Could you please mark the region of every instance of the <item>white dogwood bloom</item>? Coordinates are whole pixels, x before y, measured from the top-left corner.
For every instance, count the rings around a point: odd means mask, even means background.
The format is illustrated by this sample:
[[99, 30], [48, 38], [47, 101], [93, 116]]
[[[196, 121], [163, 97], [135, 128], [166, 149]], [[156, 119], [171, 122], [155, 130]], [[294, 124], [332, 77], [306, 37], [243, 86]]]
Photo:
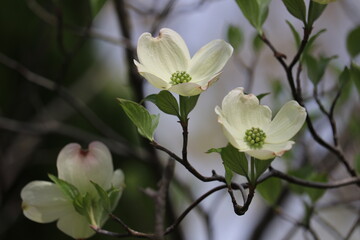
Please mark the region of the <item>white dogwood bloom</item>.
[[[92, 236], [95, 232], [90, 228], [90, 224], [101, 227], [108, 218], [108, 213], [115, 208], [122, 193], [124, 185], [124, 177], [123, 172], [118, 168], [115, 172], [113, 169], [112, 157], [107, 147], [102, 142], [91, 142], [87, 151], [82, 149], [80, 145], [75, 143], [69, 144], [64, 147], [59, 154], [57, 161], [58, 179], [65, 181], [75, 187], [72, 191], [73, 194], [77, 193], [78, 199], [85, 198], [90, 204], [85, 214], [80, 214], [78, 209], [75, 208], [74, 201], [64, 189], [57, 184], [46, 181], [33, 181], [27, 184], [21, 191], [22, 205], [24, 215], [31, 220], [40, 223], [47, 223], [57, 221], [57, 227], [65, 233], [75, 239], [84, 239]], [[95, 183], [109, 193], [111, 193], [109, 209], [105, 209], [103, 205], [103, 200], [100, 196], [93, 183]]]
[[264, 105], [260, 105], [257, 97], [253, 94], [245, 95], [242, 88], [236, 88], [229, 93], [223, 100], [221, 109], [218, 105], [215, 110], [218, 116], [218, 122], [222, 125], [225, 136], [232, 145], [240, 151], [258, 159], [264, 160], [273, 158], [277, 156], [282, 156], [286, 151], [290, 150], [294, 142], [290, 140], [302, 127], [306, 118], [306, 112], [304, 108], [299, 105], [296, 101], [289, 101], [282, 107], [273, 120], [272, 113], [269, 107]]
[[152, 37], [150, 33], [144, 33], [139, 37], [137, 49], [138, 61], [134, 60], [136, 66], [140, 74], [154, 86], [163, 90], [168, 90], [183, 96], [192, 96], [197, 95], [204, 91], [218, 79], [224, 66], [231, 56], [233, 51], [231, 45], [222, 40], [214, 40], [204, 46], [191, 58], [186, 44], [180, 35], [176, 32], [167, 28], [161, 29], [158, 37]]

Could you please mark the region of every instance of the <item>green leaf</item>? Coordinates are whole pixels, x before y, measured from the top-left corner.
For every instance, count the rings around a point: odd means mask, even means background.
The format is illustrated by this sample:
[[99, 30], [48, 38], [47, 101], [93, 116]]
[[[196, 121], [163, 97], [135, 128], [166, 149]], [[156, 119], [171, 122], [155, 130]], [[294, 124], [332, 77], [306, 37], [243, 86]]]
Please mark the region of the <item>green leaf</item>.
[[292, 33], [297, 47], [299, 47], [301, 43], [300, 35], [296, 30], [294, 26], [288, 21], [286, 21], [286, 22], [290, 28]]
[[110, 212], [114, 210], [115, 209], [119, 199], [121, 195], [120, 189], [119, 188], [115, 188], [114, 187], [110, 188], [107, 192], [110, 204], [110, 210], [109, 210]]
[[230, 185], [233, 177], [233, 173], [231, 169], [225, 165], [224, 164], [225, 172], [225, 179], [227, 184]]
[[188, 114], [193, 110], [197, 103], [198, 99], [200, 95], [192, 96], [181, 96], [180, 94], [180, 116], [183, 121], [186, 121], [188, 117]]
[[355, 169], [358, 175], [359, 173], [360, 175], [360, 154], [358, 154], [355, 159]]
[[248, 175], [248, 162], [244, 153], [235, 148], [230, 144], [228, 144], [227, 147], [223, 148], [220, 154], [223, 161], [224, 165], [236, 173], [247, 177]]
[[179, 118], [179, 106], [177, 101], [173, 95], [168, 91], [166, 90], [162, 90], [156, 97], [156, 101], [155, 103], [158, 108], [165, 113], [172, 115], [178, 116]]
[[360, 52], [360, 26], [357, 26], [356, 28], [351, 31], [350, 32], [347, 37], [346, 47], [348, 52], [352, 58], [356, 57]]
[[[313, 203], [314, 203], [322, 197], [326, 190], [324, 189], [319, 189], [315, 188], [305, 187], [305, 191], [306, 193], [310, 198]], [[309, 181], [320, 182], [327, 182], [327, 175], [323, 174], [312, 173], [308, 179]]]
[[251, 25], [257, 29], [258, 27], [258, 20], [260, 15], [259, 11], [259, 6], [257, 0], [250, 0], [252, 1], [246, 0], [236, 0], [237, 3], [246, 19], [250, 22]]
[[315, 85], [319, 83], [322, 79], [325, 73], [325, 71], [329, 63], [332, 59], [336, 58], [336, 56], [330, 57], [320, 57], [320, 59], [316, 59], [310, 55], [308, 55], [305, 58], [304, 57], [308, 72], [308, 76], [313, 83]]
[[327, 5], [317, 3], [313, 1], [310, 1], [310, 3], [308, 13], [308, 18], [307, 27], [310, 28], [312, 27], [314, 22], [319, 18], [327, 6]]
[[265, 200], [271, 205], [275, 205], [281, 193], [282, 189], [282, 184], [280, 179], [272, 177], [267, 179], [263, 182], [257, 185], [256, 189]]
[[229, 25], [227, 32], [227, 38], [229, 42], [233, 47], [235, 51], [238, 51], [242, 46], [244, 41], [244, 37], [242, 32], [240, 28], [233, 25]]
[[101, 186], [96, 183], [92, 181], [91, 182], [95, 188], [100, 198], [99, 203], [97, 204], [101, 204], [106, 211], [110, 212], [111, 210], [110, 200], [108, 194]]
[[256, 96], [259, 100], [259, 101], [266, 96], [272, 93], [270, 92], [266, 92], [268, 93], [263, 93]]
[[306, 8], [305, 4], [303, 0], [283, 0], [283, 2], [287, 9], [290, 14], [296, 18], [300, 20], [305, 24], [306, 22]]
[[268, 15], [268, 6], [271, 0], [251, 0], [253, 1], [245, 0], [236, 0], [237, 3], [240, 8], [240, 9], [245, 17], [256, 30], [261, 34], [262, 34], [262, 26], [266, 19]]
[[48, 174], [48, 176], [59, 188], [60, 186], [61, 191], [72, 200], [74, 201], [80, 194], [77, 188], [73, 185], [63, 180], [58, 178], [55, 176], [51, 174]]
[[[289, 171], [288, 174], [291, 176], [302, 179], [307, 179], [313, 170], [311, 166], [309, 164], [298, 169]], [[305, 192], [304, 187], [296, 184], [289, 184], [290, 189], [295, 193], [299, 194], [303, 194]]]
[[264, 173], [271, 164], [271, 162], [275, 159], [264, 160], [254, 159], [255, 163], [255, 180], [259, 178], [262, 174], [263, 173]]
[[352, 63], [351, 66], [350, 71], [351, 75], [351, 79], [354, 83], [356, 87], [359, 94], [360, 94], [360, 66], [359, 66], [354, 63]]
[[84, 196], [78, 195], [76, 199], [73, 200], [73, 205], [76, 211], [80, 214], [86, 217], [87, 217], [88, 221], [91, 222], [91, 218], [89, 214], [91, 212], [92, 206], [92, 202], [91, 197], [87, 192]]
[[151, 94], [145, 97], [145, 98], [141, 100], [140, 104], [145, 103], [143, 102], [148, 101], [154, 103], [156, 106], [156, 99], [158, 94]]
[[221, 153], [221, 152], [223, 148], [213, 148], [209, 149], [206, 153], [209, 153], [207, 154], [212, 153]]
[[264, 45], [264, 43], [261, 38], [260, 38], [258, 34], [257, 34], [253, 37], [252, 42], [252, 46], [255, 53], [256, 53], [260, 52]]
[[310, 51], [311, 53], [311, 51], [316, 39], [323, 33], [326, 32], [326, 29], [322, 29], [319, 31], [311, 37], [306, 45], [305, 50], [304, 48], [303, 57], [304, 55], [306, 56]]
[[90, 0], [91, 9], [92, 13], [92, 15], [94, 18], [97, 14], [99, 12], [106, 2], [106, 0]]
[[120, 105], [126, 114], [133, 123], [137, 128], [139, 133], [146, 138], [152, 141], [154, 138], [153, 139], [154, 132], [156, 128], [158, 125], [159, 119], [159, 115], [153, 115], [148, 112], [143, 106], [135, 102], [128, 100], [118, 98]]

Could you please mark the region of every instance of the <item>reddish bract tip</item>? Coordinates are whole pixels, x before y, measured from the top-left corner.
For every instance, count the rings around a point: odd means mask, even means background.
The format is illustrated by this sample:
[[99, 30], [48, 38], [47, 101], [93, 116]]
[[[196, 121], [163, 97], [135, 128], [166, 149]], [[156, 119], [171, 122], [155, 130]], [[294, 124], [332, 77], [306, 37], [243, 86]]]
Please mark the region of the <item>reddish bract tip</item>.
[[80, 149], [80, 155], [81, 155], [85, 157], [89, 152], [89, 150], [87, 149]]

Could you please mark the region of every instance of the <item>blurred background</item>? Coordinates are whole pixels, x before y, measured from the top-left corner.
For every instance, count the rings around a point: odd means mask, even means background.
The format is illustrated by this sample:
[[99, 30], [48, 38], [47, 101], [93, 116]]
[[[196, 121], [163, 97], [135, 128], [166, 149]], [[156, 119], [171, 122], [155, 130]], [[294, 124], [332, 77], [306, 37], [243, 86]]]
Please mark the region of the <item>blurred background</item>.
[[[56, 160], [60, 149], [70, 142], [78, 142], [85, 147], [93, 140], [103, 141], [111, 150], [115, 167], [123, 169], [126, 179], [126, 188], [115, 213], [132, 228], [145, 232], [153, 232], [154, 210], [153, 201], [140, 190], [148, 187], [155, 188], [161, 176], [162, 164], [168, 157], [154, 150], [141, 138], [116, 101], [118, 97], [139, 101], [148, 95], [159, 91], [142, 79], [137, 73], [132, 61], [136, 56], [136, 41], [143, 32], [150, 32], [155, 36], [162, 27], [172, 28], [184, 38], [192, 55], [202, 46], [216, 38], [228, 40], [229, 25], [241, 30], [242, 42], [224, 69], [220, 80], [200, 96], [197, 108], [190, 114], [189, 139], [189, 160], [203, 175], [210, 176], [213, 169], [220, 174], [224, 174], [222, 162], [217, 154], [206, 154], [207, 149], [224, 147], [227, 143], [213, 110], [234, 87], [245, 87], [245, 91], [257, 94], [272, 92], [261, 101], [276, 112], [291, 96], [284, 72], [269, 49], [255, 41], [256, 32], [244, 18], [234, 0], [60, 0], [3, 1], [0, 11], [0, 238], [5, 240], [22, 239], [71, 239], [56, 228], [56, 223], [38, 224], [27, 219], [22, 215], [20, 193], [23, 186], [33, 180], [48, 180], [47, 173], [56, 174]], [[300, 191], [294, 191], [285, 184], [277, 199], [269, 203], [258, 192], [247, 213], [240, 217], [235, 214], [227, 191], [220, 191], [210, 196], [186, 217], [179, 227], [168, 239], [216, 240], [263, 239], [313, 239], [301, 226], [308, 213], [309, 196]], [[351, 30], [360, 25], [360, 2], [356, 0], [341, 0], [330, 4], [315, 24], [314, 33], [326, 29], [317, 40], [314, 55], [338, 56], [330, 66], [319, 89], [324, 104], [328, 106], [331, 98], [336, 92], [338, 73], [352, 62], [346, 50], [346, 37]], [[351, 186], [328, 191], [315, 203], [316, 209], [311, 216], [311, 225], [321, 239], [360, 239], [360, 192], [357, 187]], [[312, 172], [326, 173], [329, 181], [349, 177], [344, 169], [332, 155], [314, 141], [305, 128], [296, 138], [297, 144], [293, 151], [274, 161], [272, 166], [285, 172], [300, 170], [306, 175]], [[336, 111], [340, 141], [346, 155], [351, 159], [359, 153], [360, 119], [359, 95], [349, 83]], [[166, 218], [170, 225], [194, 199], [218, 184], [201, 182], [178, 164], [171, 188]], [[290, 15], [281, 1], [271, 1], [268, 19], [264, 25], [264, 32], [276, 48], [291, 59], [296, 52], [296, 46], [286, 19], [302, 34], [302, 23]], [[180, 155], [182, 146], [181, 129], [176, 118], [161, 113], [160, 123], [156, 133], [156, 141]], [[304, 97], [319, 133], [331, 142], [330, 126], [313, 99], [313, 88], [305, 73], [302, 77]], [[103, 228], [118, 232], [125, 232], [119, 224], [109, 221]], [[147, 106], [152, 114], [161, 112], [150, 102]], [[111, 237], [96, 235], [90, 239], [111, 239]], [[244, 182], [239, 176], [235, 181]]]

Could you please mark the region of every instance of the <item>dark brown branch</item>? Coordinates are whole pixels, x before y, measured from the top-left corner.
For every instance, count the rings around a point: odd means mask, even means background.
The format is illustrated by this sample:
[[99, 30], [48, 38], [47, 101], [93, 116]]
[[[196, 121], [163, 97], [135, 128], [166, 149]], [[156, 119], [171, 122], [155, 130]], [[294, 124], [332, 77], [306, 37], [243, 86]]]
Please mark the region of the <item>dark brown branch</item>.
[[[295, 100], [302, 106], [306, 109], [306, 107], [304, 103], [301, 95], [299, 95], [295, 85], [293, 76], [292, 69], [299, 60], [306, 46], [311, 33], [312, 29], [304, 28], [304, 34], [303, 39], [297, 53], [290, 64], [291, 65], [287, 65], [284, 60], [284, 55], [278, 52], [271, 42], [266, 38], [265, 34], [259, 36], [265, 44], [271, 49], [274, 54], [275, 58], [276, 58], [283, 68], [286, 74], [288, 82], [290, 86], [293, 98]], [[315, 141], [328, 150], [337, 156], [339, 160], [344, 166], [348, 172], [351, 176], [356, 177], [357, 175], [354, 169], [350, 166], [341, 150], [335, 146], [335, 147], [326, 142], [322, 137], [320, 137], [315, 128], [309, 115], [309, 113], [306, 118], [306, 122], [309, 130], [311, 134]]]
[[339, 188], [340, 187], [356, 184], [360, 184], [360, 177], [354, 177], [337, 181], [330, 183], [316, 182], [305, 180], [291, 176], [274, 169], [271, 167], [269, 167], [269, 177], [277, 177], [281, 179], [286, 180], [287, 182], [307, 187], [323, 189]]

